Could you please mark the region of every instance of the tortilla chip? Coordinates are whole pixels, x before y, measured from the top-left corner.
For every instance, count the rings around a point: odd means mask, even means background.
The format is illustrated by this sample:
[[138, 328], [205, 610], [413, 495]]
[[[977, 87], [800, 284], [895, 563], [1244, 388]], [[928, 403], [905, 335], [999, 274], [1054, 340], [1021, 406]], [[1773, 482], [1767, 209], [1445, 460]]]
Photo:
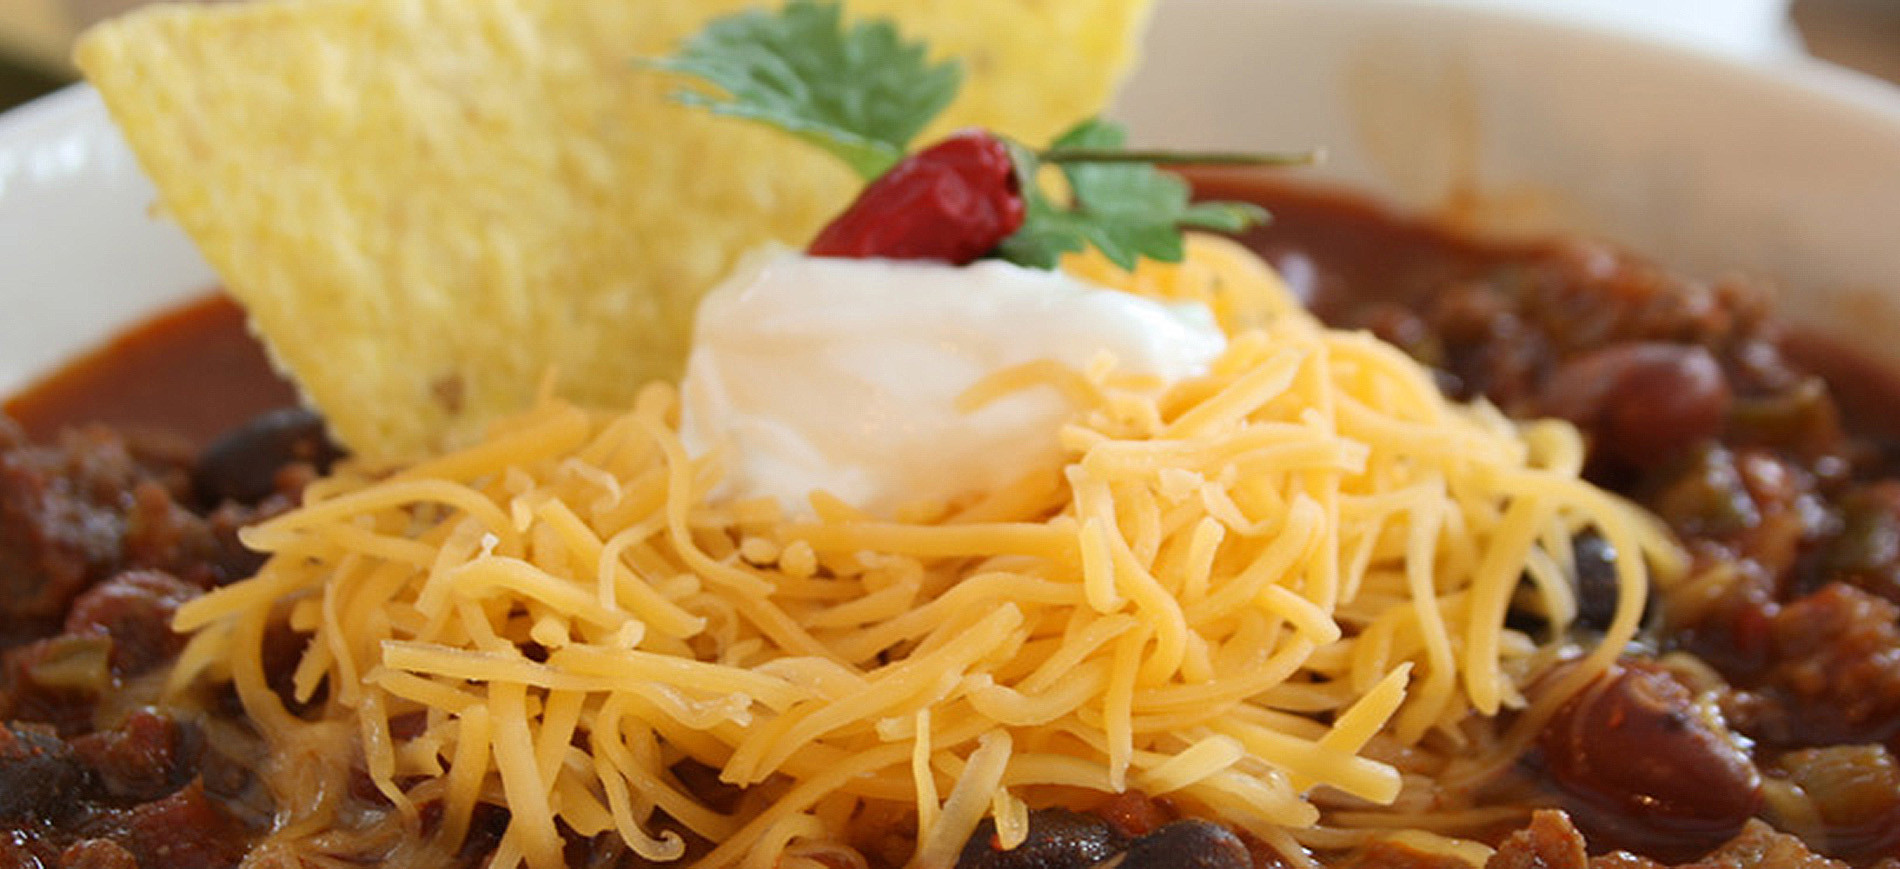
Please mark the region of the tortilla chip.
[[[682, 82], [633, 61], [667, 54], [711, 18], [746, 6], [744, 0], [293, 0], [235, 5], [149, 8], [89, 31], [75, 58], [98, 89], [174, 216], [250, 312], [256, 329], [348, 447], [371, 460], [402, 460], [474, 438], [487, 422], [528, 405], [551, 369], [560, 393], [586, 404], [621, 407], [649, 379], [678, 375], [697, 299], [747, 250], [768, 239], [802, 245], [860, 186], [834, 158], [780, 133], [677, 105], [664, 97]], [[905, 33], [965, 62], [965, 87], [934, 131], [981, 124], [1034, 143], [1101, 109], [1129, 60], [1149, 0], [850, 0], [850, 15], [895, 15]]]

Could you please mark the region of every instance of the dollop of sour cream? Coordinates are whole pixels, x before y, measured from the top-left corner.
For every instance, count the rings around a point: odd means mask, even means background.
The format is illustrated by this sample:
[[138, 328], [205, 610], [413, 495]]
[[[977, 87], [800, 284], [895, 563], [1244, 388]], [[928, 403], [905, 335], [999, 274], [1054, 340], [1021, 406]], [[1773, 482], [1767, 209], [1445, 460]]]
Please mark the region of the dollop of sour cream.
[[957, 399], [984, 377], [1011, 366], [1046, 359], [1080, 370], [1111, 353], [1118, 371], [1176, 380], [1204, 372], [1226, 343], [1209, 310], [1198, 304], [1172, 305], [1090, 285], [1062, 273], [988, 261], [961, 267], [907, 261], [819, 258], [777, 249], [755, 254], [702, 300], [682, 390], [682, 435], [693, 454], [722, 450], [728, 473], [719, 494], [739, 498], [774, 496], [792, 515], [809, 514], [809, 493], [820, 489], [874, 515], [889, 516], [910, 503], [939, 503], [1000, 487], [1062, 459], [1056, 430], [1075, 408], [1052, 387], [1022, 390], [965, 413]]

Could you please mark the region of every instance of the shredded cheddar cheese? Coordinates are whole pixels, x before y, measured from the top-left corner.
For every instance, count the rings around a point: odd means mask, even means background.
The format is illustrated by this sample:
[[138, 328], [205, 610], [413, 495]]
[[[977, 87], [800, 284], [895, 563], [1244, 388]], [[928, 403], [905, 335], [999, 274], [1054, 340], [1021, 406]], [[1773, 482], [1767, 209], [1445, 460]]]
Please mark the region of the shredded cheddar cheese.
[[[1186, 263], [1122, 273], [1095, 259], [1069, 262], [1074, 273], [1132, 292], [1207, 302], [1232, 339], [1209, 375], [1163, 389], [1100, 364], [1084, 372], [1037, 364], [999, 372], [964, 396], [969, 407], [1021, 389], [1062, 389], [1086, 406], [1061, 432], [1069, 462], [921, 522], [874, 520], [819, 494], [815, 520], [785, 521], [774, 503], [709, 501], [721, 468], [681, 446], [673, 389], [652, 384], [627, 413], [596, 415], [553, 401], [498, 427], [487, 442], [379, 479], [347, 467], [311, 487], [302, 508], [245, 531], [246, 543], [273, 555], [259, 575], [186, 605], [176, 626], [195, 633], [175, 673], [175, 687], [227, 679], [273, 745], [348, 746], [296, 754], [296, 763], [367, 769], [400, 827], [444, 854], [459, 846], [480, 803], [504, 804], [512, 813], [493, 866], [560, 867], [563, 833], [614, 834], [648, 860], [691, 858], [703, 867], [812, 865], [844, 850], [867, 813], [915, 819], [914, 867], [944, 869], [986, 816], [1005, 845], [1023, 841], [1029, 807], [1131, 789], [1171, 797], [1285, 847], [1315, 826], [1374, 828], [1383, 803], [1403, 827], [1432, 784], [1393, 758], [1448, 757], [1486, 716], [1522, 711], [1486, 744], [1501, 757], [1633, 637], [1650, 574], [1674, 577], [1681, 557], [1648, 517], [1578, 478], [1584, 452], [1577, 432], [1558, 422], [1513, 423], [1489, 407], [1448, 402], [1421, 367], [1369, 336], [1326, 329], [1299, 309], [1271, 271], [1232, 243], [1195, 237]], [[1554, 690], [1527, 697], [1526, 686], [1557, 660], [1573, 605], [1569, 539], [1588, 527], [1615, 547], [1622, 599], [1604, 642]], [[270, 776], [289, 817], [273, 846], [325, 854], [342, 773], [303, 768]], [[292, 681], [302, 712], [288, 710], [264, 674], [264, 635], [278, 621], [309, 637]], [[741, 796], [717, 806], [680, 774], [684, 762], [712, 769]], [[1511, 607], [1543, 614], [1551, 630], [1535, 637], [1504, 625]], [[440, 806], [425, 835], [422, 807]]]

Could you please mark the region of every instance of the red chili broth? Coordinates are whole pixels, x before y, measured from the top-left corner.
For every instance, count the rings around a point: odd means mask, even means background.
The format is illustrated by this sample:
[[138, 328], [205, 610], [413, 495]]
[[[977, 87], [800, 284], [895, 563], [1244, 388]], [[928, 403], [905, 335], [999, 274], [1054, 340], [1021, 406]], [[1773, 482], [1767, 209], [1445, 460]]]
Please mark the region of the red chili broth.
[[246, 331], [243, 311], [224, 294], [212, 294], [164, 313], [126, 331], [102, 347], [72, 361], [7, 401], [3, 408], [37, 440], [49, 440], [63, 428], [97, 423], [121, 429], [165, 432], [183, 437], [201, 447], [223, 432], [265, 411], [296, 404], [296, 389], [273, 370], [261, 345]]

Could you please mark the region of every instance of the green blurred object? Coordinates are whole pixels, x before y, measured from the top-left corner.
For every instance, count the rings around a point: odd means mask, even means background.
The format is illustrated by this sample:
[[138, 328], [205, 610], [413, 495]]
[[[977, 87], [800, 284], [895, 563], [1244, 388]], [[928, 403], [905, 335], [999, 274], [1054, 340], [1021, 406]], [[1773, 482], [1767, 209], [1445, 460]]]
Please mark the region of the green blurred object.
[[66, 82], [43, 71], [31, 69], [0, 61], [0, 112], [62, 87]]

